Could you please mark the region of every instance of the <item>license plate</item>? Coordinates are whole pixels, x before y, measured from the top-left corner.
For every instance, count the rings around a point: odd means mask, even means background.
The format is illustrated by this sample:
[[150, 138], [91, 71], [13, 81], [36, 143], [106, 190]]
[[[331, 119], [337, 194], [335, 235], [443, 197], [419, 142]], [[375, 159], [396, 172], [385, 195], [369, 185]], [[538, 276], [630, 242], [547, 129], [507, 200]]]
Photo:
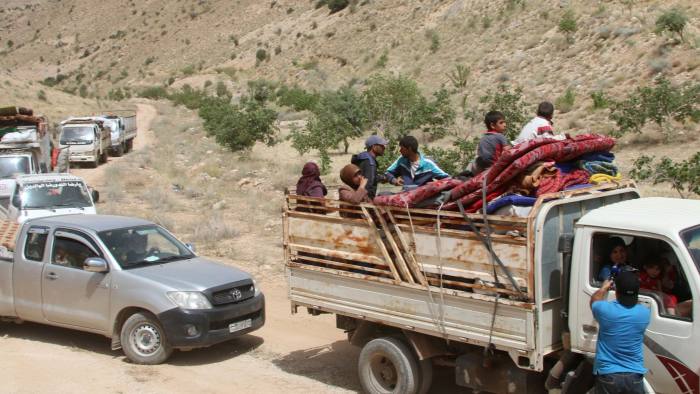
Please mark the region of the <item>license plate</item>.
[[252, 327], [252, 319], [247, 319], [245, 320], [229, 324], [229, 332], [231, 333], [242, 330], [248, 328]]

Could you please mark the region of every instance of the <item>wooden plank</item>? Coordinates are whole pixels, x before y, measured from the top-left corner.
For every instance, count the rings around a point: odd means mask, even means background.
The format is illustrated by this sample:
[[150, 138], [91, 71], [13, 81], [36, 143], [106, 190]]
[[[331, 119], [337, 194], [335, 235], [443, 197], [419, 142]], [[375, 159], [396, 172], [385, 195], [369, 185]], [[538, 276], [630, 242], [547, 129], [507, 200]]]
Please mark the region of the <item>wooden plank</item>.
[[385, 210], [388, 216], [392, 223], [395, 233], [405, 252], [404, 253], [408, 256], [407, 260], [409, 267], [420, 284], [426, 285], [427, 283], [413, 252], [401, 230], [397, 225], [390, 210]]
[[[526, 246], [526, 238], [522, 237], [514, 237], [510, 235], [492, 234], [491, 236], [494, 242], [522, 246]], [[441, 229], [441, 233], [451, 237], [478, 241], [478, 237], [471, 231], [466, 231], [447, 229]], [[429, 234], [437, 236], [437, 231], [433, 228], [418, 226], [410, 227], [410, 225], [404, 224], [397, 224], [400, 228], [417, 233]]]
[[357, 264], [351, 264], [339, 262], [331, 260], [324, 259], [308, 256], [304, 256], [296, 255], [296, 263], [301, 264], [305, 261], [309, 261], [331, 265], [345, 268], [365, 271], [389, 276], [390, 278], [391, 274], [390, 271], [369, 267]]
[[[403, 281], [393, 262], [384, 244], [381, 240], [381, 235], [368, 211], [366, 207], [361, 207], [364, 216], [370, 228], [374, 233], [381, 251], [385, 259], [387, 264], [391, 270], [395, 280], [399, 282]], [[412, 280], [409, 275], [408, 279]]]
[[321, 272], [363, 280], [367, 280], [380, 282], [388, 284], [396, 285], [397, 283], [395, 280], [369, 275], [360, 274], [336, 269], [306, 265], [301, 264], [293, 262], [288, 262], [287, 266], [295, 268], [305, 269], [307, 270]]
[[291, 252], [297, 251], [320, 255], [324, 255], [332, 257], [361, 262], [368, 263], [380, 266], [384, 266], [391, 267], [386, 262], [375, 256], [355, 253], [350, 253], [336, 250], [312, 247], [305, 245], [290, 243], [289, 246]]
[[[385, 220], [383, 216], [383, 212], [375, 207], [376, 216], [379, 220], [382, 226], [385, 231], [386, 238], [395, 254], [399, 268], [406, 277], [410, 283], [416, 283], [416, 279], [417, 279], [420, 284], [420, 280], [414, 277], [408, 267], [401, 251], [398, 247], [390, 231], [390, 228]], [[423, 276], [419, 273], [419, 277]]]
[[[512, 296], [517, 296], [520, 294], [517, 292], [512, 290], [499, 288], [495, 287], [490, 287], [472, 283], [468, 283], [451, 280], [442, 278], [443, 285], [459, 287], [466, 291], [480, 290], [485, 292], [498, 293], [507, 295]], [[431, 277], [427, 278], [431, 285], [439, 287], [440, 279]]]

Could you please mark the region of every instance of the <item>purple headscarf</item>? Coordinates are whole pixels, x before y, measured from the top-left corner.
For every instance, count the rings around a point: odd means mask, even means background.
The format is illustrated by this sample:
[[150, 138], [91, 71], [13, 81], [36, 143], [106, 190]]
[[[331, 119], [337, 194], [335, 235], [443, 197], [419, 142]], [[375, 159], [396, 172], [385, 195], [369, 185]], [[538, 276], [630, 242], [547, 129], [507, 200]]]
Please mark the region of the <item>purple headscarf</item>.
[[327, 189], [323, 184], [320, 178], [320, 170], [317, 164], [308, 161], [304, 166], [302, 171], [302, 175], [299, 179], [296, 186], [296, 194], [301, 196], [318, 197], [324, 197], [327, 193]]

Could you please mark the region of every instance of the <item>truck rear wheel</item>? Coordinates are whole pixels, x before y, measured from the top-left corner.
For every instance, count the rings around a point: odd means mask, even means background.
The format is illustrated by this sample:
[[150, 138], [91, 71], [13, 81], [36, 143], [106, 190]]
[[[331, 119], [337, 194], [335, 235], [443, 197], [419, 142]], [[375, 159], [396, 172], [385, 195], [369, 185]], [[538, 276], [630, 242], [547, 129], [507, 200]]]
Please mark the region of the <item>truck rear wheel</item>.
[[361, 351], [358, 363], [359, 378], [365, 392], [372, 394], [385, 394], [396, 393], [417, 394], [422, 387], [420, 379], [421, 371], [417, 359], [409, 347], [399, 339], [390, 337], [385, 337], [372, 340], [365, 345]]
[[167, 360], [172, 353], [173, 349], [169, 344], [165, 335], [165, 332], [156, 318], [150, 314], [146, 313], [135, 313], [128, 318], [124, 324], [121, 331], [120, 336], [122, 347], [125, 354], [129, 360], [136, 364], [154, 365], [162, 363]]
[[125, 152], [124, 142], [118, 145], [119, 146], [115, 149], [114, 150], [114, 156], [117, 157], [121, 157]]

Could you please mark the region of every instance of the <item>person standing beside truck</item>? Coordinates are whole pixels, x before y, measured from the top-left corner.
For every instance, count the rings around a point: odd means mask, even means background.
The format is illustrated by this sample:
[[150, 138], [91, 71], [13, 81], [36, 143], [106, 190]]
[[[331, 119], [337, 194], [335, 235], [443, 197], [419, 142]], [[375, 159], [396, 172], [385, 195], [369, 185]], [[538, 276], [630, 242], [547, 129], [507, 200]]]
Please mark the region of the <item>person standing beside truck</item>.
[[637, 303], [640, 285], [639, 275], [634, 268], [625, 265], [614, 279], [616, 299], [612, 301], [606, 301], [607, 292], [612, 288], [613, 281], [609, 279], [604, 281], [600, 289], [593, 294], [590, 301], [590, 305], [594, 318], [599, 322], [599, 329], [594, 366], [595, 384], [595, 393], [600, 394], [627, 393], [632, 394], [644, 394], [643, 376], [647, 372], [644, 366], [643, 347], [644, 334], [650, 322], [650, 309]]

